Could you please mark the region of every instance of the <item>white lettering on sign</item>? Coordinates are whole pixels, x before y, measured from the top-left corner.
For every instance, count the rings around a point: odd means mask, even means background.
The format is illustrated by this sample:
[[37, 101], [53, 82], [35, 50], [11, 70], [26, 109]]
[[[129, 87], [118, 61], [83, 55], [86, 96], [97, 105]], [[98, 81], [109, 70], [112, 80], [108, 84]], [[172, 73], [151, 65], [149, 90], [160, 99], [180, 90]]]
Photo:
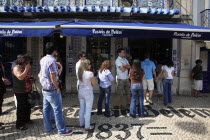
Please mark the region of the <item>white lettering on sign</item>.
[[103, 29], [92, 29], [92, 33], [95, 34], [101, 34], [103, 36], [111, 36], [118, 35], [122, 35], [123, 31], [124, 30], [110, 29], [105, 30]]
[[7, 36], [11, 36], [21, 34], [24, 32], [20, 30], [16, 30], [12, 29], [13, 30], [0, 30], [0, 35]]
[[199, 37], [203, 36], [199, 33], [182, 33], [174, 32], [173, 36], [177, 37], [186, 38]]

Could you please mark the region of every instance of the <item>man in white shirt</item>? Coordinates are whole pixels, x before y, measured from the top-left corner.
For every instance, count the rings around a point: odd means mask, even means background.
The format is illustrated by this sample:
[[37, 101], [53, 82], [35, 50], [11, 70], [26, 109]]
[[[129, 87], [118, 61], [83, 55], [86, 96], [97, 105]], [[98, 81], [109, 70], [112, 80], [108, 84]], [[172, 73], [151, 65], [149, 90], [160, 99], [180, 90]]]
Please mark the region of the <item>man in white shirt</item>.
[[[81, 60], [85, 60], [86, 59], [86, 55], [85, 52], [81, 52], [78, 56], [79, 61], [76, 63], [76, 75], [78, 81], [78, 72], [78, 71], [81, 61]], [[77, 90], [78, 88], [78, 82], [77, 80]]]
[[127, 105], [129, 104], [130, 100], [130, 91], [129, 87], [130, 83], [128, 79], [128, 69], [130, 69], [131, 68], [129, 63], [127, 59], [126, 58], [126, 52], [123, 48], [119, 48], [117, 51], [118, 55], [118, 57], [115, 62], [117, 71], [117, 77], [116, 81], [117, 85], [117, 91], [119, 95], [118, 96], [118, 106], [122, 108], [123, 108], [121, 100], [121, 96], [124, 96], [122, 95], [127, 94]]

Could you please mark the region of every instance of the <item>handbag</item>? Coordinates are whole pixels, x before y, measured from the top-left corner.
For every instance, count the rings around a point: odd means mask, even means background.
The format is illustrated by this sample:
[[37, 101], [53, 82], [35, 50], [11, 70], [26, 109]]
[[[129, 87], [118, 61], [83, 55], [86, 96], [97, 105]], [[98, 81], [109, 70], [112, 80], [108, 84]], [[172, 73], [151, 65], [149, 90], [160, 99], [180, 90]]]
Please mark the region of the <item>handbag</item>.
[[32, 90], [28, 95], [28, 102], [31, 104], [35, 104], [36, 101], [40, 99], [40, 95], [39, 95], [37, 87], [35, 83], [33, 83], [32, 86]]
[[168, 72], [165, 70], [164, 69], [160, 78], [164, 79], [168, 77]]

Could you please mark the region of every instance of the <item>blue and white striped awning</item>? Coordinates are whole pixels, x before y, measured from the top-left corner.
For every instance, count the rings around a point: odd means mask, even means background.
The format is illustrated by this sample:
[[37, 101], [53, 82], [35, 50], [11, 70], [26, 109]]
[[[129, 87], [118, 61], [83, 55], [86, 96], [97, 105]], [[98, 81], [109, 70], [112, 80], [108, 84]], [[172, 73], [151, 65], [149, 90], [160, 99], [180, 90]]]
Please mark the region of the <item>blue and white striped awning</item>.
[[49, 36], [53, 36], [54, 32], [55, 29], [57, 25], [59, 25], [64, 24], [69, 22], [67, 21], [49, 21], [47, 22], [0, 22], [0, 37], [36, 37]]
[[166, 24], [150, 23], [128, 22], [96, 22], [80, 21], [76, 21], [78, 22], [74, 22], [63, 25], [61, 25], [61, 35], [66, 36], [80, 36], [101, 37], [120, 37], [141, 38], [174, 38], [180, 39], [201, 40], [210, 40], [210, 28], [195, 26], [184, 24]]

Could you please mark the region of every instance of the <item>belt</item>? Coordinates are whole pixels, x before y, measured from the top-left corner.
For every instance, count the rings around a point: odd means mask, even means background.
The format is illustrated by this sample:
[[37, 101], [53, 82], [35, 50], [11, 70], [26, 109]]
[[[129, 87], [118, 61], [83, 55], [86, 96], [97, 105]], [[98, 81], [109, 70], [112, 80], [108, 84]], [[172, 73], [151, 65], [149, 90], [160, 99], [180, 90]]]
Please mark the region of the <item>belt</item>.
[[55, 91], [55, 88], [54, 90], [50, 90], [44, 89], [42, 90], [48, 92]]

